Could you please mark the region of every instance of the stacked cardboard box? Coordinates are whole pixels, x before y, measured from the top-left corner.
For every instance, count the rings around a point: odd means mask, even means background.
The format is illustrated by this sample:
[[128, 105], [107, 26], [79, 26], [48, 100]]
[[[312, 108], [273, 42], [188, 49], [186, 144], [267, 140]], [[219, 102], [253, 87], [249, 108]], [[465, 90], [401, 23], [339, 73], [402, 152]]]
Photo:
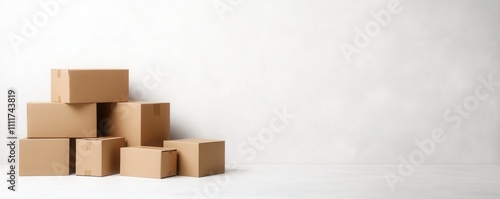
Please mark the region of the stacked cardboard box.
[[[128, 101], [128, 70], [119, 70], [115, 69], [105, 70], [67, 70], [53, 69], [51, 73], [51, 102], [27, 103], [27, 138], [20, 141], [20, 176], [45, 175], [68, 175], [76, 171], [78, 175], [97, 175], [102, 176], [117, 173], [119, 169], [119, 151], [126, 141], [122, 139], [111, 143], [111, 138], [98, 138], [98, 103], [107, 102], [117, 102]], [[94, 146], [90, 139], [98, 139], [102, 143], [98, 146]], [[97, 167], [102, 169], [95, 171]]]
[[76, 158], [76, 175], [85, 176], [105, 176], [115, 174], [119, 172], [120, 166], [120, 151], [121, 147], [125, 147], [125, 139], [122, 137], [102, 137], [98, 138], [94, 138], [80, 139], [76, 140], [76, 148], [78, 152]]
[[217, 174], [224, 173], [225, 168], [224, 163], [225, 165], [225, 145], [224, 141], [215, 140], [199, 139], [181, 139], [179, 140], [168, 140], [164, 141], [164, 147], [169, 148], [173, 148], [177, 149], [179, 158], [178, 159], [179, 166], [178, 171], [179, 175], [196, 177], [200, 177]]
[[197, 139], [169, 140], [170, 132], [170, 103], [136, 102], [128, 102], [129, 75], [128, 70], [117, 69], [101, 70], [72, 69], [66, 70], [54, 68], [51, 72], [51, 102], [43, 103], [28, 103], [27, 113], [28, 117], [27, 138], [20, 140], [20, 176], [29, 176], [68, 175], [76, 171], [76, 175], [85, 176], [105, 176], [120, 173], [126, 176], [161, 178], [177, 175], [200, 177], [215, 174], [224, 173], [224, 141]]
[[177, 175], [177, 154], [176, 149], [170, 149], [159, 147], [146, 147], [129, 147], [121, 148], [121, 165], [120, 173], [121, 175], [139, 177], [158, 178], [162, 178]]

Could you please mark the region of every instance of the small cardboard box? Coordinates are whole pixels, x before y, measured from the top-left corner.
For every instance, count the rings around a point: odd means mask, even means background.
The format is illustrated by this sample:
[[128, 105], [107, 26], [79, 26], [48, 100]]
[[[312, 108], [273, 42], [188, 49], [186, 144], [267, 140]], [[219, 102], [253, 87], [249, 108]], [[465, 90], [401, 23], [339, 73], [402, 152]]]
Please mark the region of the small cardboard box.
[[179, 158], [178, 159], [178, 175], [186, 176], [199, 177], [224, 173], [225, 171], [225, 142], [218, 140], [196, 139], [181, 139], [177, 140], [164, 140], [164, 148], [173, 148], [177, 149]]
[[127, 69], [99, 69], [95, 70], [85, 69], [51, 69], [51, 102], [74, 103], [110, 102], [128, 101], [129, 97], [129, 74]]
[[19, 176], [57, 176], [68, 175], [74, 172], [74, 163], [75, 159], [74, 148], [74, 139], [28, 139], [24, 138], [19, 140]]
[[158, 178], [158, 179], [177, 175], [177, 152], [175, 149], [171, 149], [158, 147], [125, 147], [121, 148], [120, 169], [120, 175], [127, 176], [139, 177], [154, 178]]
[[118, 103], [109, 103], [99, 104], [99, 124], [107, 124], [105, 129], [101, 129], [107, 137], [108, 136], [125, 137], [127, 146], [149, 146], [162, 147], [163, 140], [169, 139], [170, 129], [170, 103], [136, 102], [120, 102]]
[[125, 146], [125, 139], [122, 137], [101, 137], [97, 138], [76, 139], [76, 175], [83, 176], [98, 176], [100, 177], [114, 174], [119, 173], [120, 169], [120, 148]]
[[51, 103], [27, 103], [27, 132], [28, 138], [72, 138], [95, 137], [97, 136], [97, 107], [96, 103], [70, 104], [50, 102]]

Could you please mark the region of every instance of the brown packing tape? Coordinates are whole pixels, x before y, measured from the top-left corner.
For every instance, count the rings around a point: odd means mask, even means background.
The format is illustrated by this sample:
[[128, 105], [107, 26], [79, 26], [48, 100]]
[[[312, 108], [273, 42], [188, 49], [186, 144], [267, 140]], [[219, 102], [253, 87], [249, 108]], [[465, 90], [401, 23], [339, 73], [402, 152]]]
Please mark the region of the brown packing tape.
[[91, 176], [92, 175], [92, 171], [90, 170], [85, 170], [84, 173], [85, 176]]
[[160, 104], [154, 104], [153, 107], [154, 111], [154, 115], [160, 115]]
[[58, 102], [61, 102], [61, 95], [58, 95]]
[[60, 78], [61, 76], [61, 70], [57, 70], [57, 78]]
[[86, 142], [85, 149], [86, 151], [90, 151], [92, 148], [92, 143], [90, 142]]

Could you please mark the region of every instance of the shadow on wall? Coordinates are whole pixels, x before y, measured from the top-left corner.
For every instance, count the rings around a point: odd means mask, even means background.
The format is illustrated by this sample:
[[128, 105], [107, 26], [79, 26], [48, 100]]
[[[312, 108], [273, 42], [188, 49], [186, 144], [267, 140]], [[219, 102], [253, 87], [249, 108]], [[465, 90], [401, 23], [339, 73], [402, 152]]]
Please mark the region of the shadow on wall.
[[179, 139], [189, 138], [190, 137], [185, 137], [189, 135], [183, 128], [178, 125], [171, 123], [170, 128], [170, 140]]

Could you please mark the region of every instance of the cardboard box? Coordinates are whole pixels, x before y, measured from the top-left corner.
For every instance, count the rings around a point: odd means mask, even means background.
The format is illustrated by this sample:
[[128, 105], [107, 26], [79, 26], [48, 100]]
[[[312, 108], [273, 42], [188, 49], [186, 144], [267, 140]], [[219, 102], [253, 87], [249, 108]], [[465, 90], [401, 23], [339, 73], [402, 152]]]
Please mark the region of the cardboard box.
[[74, 139], [28, 139], [24, 138], [19, 140], [19, 176], [57, 176], [68, 175], [74, 172]]
[[27, 132], [28, 138], [72, 138], [95, 137], [97, 136], [97, 106], [95, 103], [77, 104], [70, 104], [50, 102], [51, 103], [27, 103]]
[[101, 138], [96, 138], [76, 139], [76, 175], [83, 176], [98, 176], [100, 177], [114, 174], [119, 173], [120, 169], [120, 148], [125, 146], [125, 139], [122, 137], [99, 137]]
[[177, 152], [175, 149], [171, 149], [158, 147], [125, 147], [121, 148], [120, 171], [120, 175], [127, 176], [139, 177], [154, 178], [158, 178], [158, 179], [177, 175]]
[[177, 140], [164, 140], [164, 148], [173, 148], [177, 149], [179, 158], [178, 159], [178, 175], [186, 176], [199, 177], [224, 173], [225, 171], [225, 142], [218, 140], [196, 139], [181, 139]]
[[129, 97], [129, 74], [127, 69], [99, 69], [95, 70], [83, 69], [51, 69], [51, 102], [74, 103], [110, 102], [128, 101]]
[[111, 103], [99, 104], [99, 124], [105, 124], [106, 128], [102, 130], [106, 136], [125, 137], [127, 146], [150, 146], [163, 147], [163, 140], [169, 139], [170, 129], [170, 103], [134, 102], [120, 102], [118, 103]]

